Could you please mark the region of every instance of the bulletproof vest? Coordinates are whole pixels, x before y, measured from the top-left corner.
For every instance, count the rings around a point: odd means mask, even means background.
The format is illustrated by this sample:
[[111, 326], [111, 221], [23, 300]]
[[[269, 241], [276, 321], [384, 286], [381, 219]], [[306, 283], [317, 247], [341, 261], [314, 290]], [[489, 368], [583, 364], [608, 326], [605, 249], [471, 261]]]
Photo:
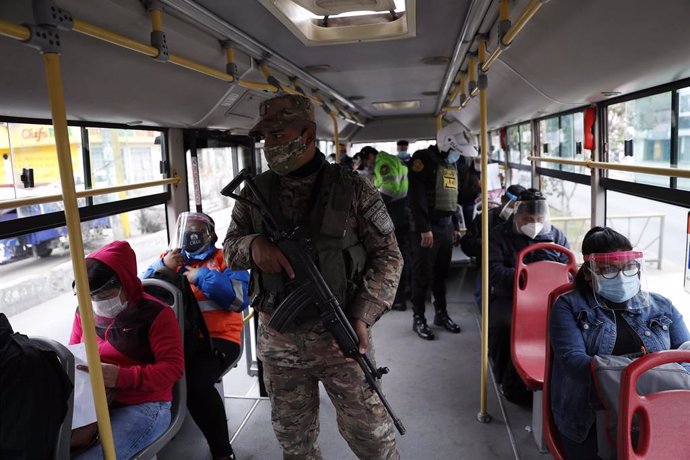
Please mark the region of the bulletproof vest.
[[381, 194], [393, 200], [401, 199], [407, 196], [408, 188], [408, 173], [407, 168], [399, 158], [380, 151], [376, 158], [374, 169], [374, 184]]
[[[308, 242], [306, 248], [329, 287], [344, 309], [359, 288], [366, 263], [366, 251], [356, 232], [347, 225], [351, 205], [354, 194], [354, 176], [339, 167], [325, 163], [319, 174], [323, 175], [314, 183], [316, 200], [302, 225], [298, 227], [296, 234]], [[259, 270], [251, 270], [254, 299], [253, 305], [257, 310], [271, 313], [289, 293], [289, 285], [284, 273], [264, 273]], [[272, 214], [282, 218], [280, 207], [280, 180], [278, 175], [269, 170], [256, 178], [256, 185], [269, 204]], [[251, 213], [253, 226], [257, 233], [265, 233], [260, 213], [252, 208]], [[310, 316], [317, 316], [315, 312]]]
[[454, 164], [447, 164], [444, 162], [438, 162], [436, 166], [436, 173], [434, 205], [434, 210], [439, 211], [453, 212], [456, 210], [458, 198], [458, 183], [457, 170]]

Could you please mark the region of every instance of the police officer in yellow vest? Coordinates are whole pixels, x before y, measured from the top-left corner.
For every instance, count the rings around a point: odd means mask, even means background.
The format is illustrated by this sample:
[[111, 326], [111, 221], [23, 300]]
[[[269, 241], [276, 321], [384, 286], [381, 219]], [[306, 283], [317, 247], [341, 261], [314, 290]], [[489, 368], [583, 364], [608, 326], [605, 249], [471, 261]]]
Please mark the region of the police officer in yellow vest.
[[408, 168], [398, 156], [391, 155], [381, 150], [376, 156], [374, 167], [374, 185], [379, 191], [394, 225], [397, 242], [404, 261], [403, 268], [393, 304], [391, 309], [402, 311], [406, 310], [406, 293], [410, 287], [409, 279], [411, 270], [411, 254], [409, 237], [410, 227], [410, 221], [407, 201], [408, 185]]
[[437, 132], [437, 145], [415, 152], [412, 158], [409, 173], [409, 190], [408, 197], [413, 219], [411, 243], [413, 257], [412, 268], [412, 300], [414, 317], [413, 329], [421, 339], [434, 340], [434, 334], [427, 324], [425, 316], [425, 300], [429, 286], [433, 295], [435, 312], [434, 325], [440, 326], [452, 333], [460, 333], [460, 328], [449, 316], [447, 310], [445, 281], [448, 274], [451, 261], [453, 244], [458, 244], [461, 234], [456, 212], [460, 190], [456, 165], [461, 156], [476, 156], [477, 152], [471, 144], [468, 132], [455, 121]]

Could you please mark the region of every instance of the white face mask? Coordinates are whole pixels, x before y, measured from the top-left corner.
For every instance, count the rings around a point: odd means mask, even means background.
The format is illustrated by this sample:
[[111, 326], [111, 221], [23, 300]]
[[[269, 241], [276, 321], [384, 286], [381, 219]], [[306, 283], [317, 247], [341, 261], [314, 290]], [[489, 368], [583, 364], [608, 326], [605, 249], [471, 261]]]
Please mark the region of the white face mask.
[[520, 226], [520, 231], [531, 239], [533, 239], [538, 235], [539, 235], [544, 226], [544, 223], [531, 223]]
[[122, 301], [120, 297], [122, 287], [117, 295], [109, 299], [101, 300], [92, 300], [93, 311], [98, 316], [106, 318], [115, 318], [120, 313], [126, 309], [128, 301]]

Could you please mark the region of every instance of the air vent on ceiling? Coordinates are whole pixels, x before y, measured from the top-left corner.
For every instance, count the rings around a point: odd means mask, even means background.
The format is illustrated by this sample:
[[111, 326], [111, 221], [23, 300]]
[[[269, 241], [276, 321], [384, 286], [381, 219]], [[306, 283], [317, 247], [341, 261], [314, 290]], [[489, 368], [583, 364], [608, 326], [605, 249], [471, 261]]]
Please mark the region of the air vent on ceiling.
[[348, 43], [414, 37], [416, 33], [416, 0], [258, 0], [262, 5], [277, 18], [299, 39], [307, 46]]

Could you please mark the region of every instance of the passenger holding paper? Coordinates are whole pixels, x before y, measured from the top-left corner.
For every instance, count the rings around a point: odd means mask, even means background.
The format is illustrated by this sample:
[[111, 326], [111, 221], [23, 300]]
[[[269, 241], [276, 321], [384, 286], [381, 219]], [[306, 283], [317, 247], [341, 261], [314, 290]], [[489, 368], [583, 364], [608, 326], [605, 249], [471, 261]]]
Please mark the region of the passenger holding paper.
[[179, 272], [187, 278], [202, 313], [210, 334], [215, 354], [200, 352], [189, 358], [186, 366], [188, 395], [187, 406], [194, 420], [205, 436], [214, 459], [234, 459], [234, 454], [230, 443], [224, 403], [214, 385], [237, 359], [241, 351], [241, 337], [243, 322], [241, 311], [248, 306], [248, 287], [249, 275], [246, 270], [232, 271], [227, 268], [221, 249], [216, 248], [217, 237], [213, 219], [205, 213], [183, 212], [178, 216], [176, 228], [168, 251], [142, 275], [143, 279], [152, 276], [156, 270], [164, 267]]
[[644, 290], [644, 259], [642, 251], [633, 251], [629, 239], [614, 230], [606, 227], [594, 227], [585, 236], [582, 247], [585, 262], [577, 273], [575, 290], [562, 296], [555, 302], [550, 315], [549, 335], [554, 354], [551, 378], [551, 406], [556, 426], [560, 433], [561, 444], [570, 459], [597, 459], [597, 436], [595, 410], [592, 402], [595, 391], [590, 370], [590, 362], [595, 355], [620, 355], [638, 352], [642, 349], [651, 352], [677, 348], [690, 337], [682, 316], [667, 298]]
[[[172, 309], [155, 298], [143, 292], [141, 281], [136, 277], [136, 256], [127, 242], [115, 241], [87, 256], [86, 264], [92, 301], [97, 338], [106, 389], [112, 396], [113, 404], [110, 410], [111, 425], [118, 459], [129, 458], [154, 441], [168, 428], [171, 418], [172, 387], [182, 377], [184, 369], [182, 345], [178, 322]], [[77, 311], [70, 339], [70, 344], [80, 343], [83, 339], [81, 318]], [[101, 446], [96, 444], [77, 458], [82, 459], [96, 459], [103, 458]], [[77, 367], [76, 372], [88, 372], [88, 368], [82, 365]]]

